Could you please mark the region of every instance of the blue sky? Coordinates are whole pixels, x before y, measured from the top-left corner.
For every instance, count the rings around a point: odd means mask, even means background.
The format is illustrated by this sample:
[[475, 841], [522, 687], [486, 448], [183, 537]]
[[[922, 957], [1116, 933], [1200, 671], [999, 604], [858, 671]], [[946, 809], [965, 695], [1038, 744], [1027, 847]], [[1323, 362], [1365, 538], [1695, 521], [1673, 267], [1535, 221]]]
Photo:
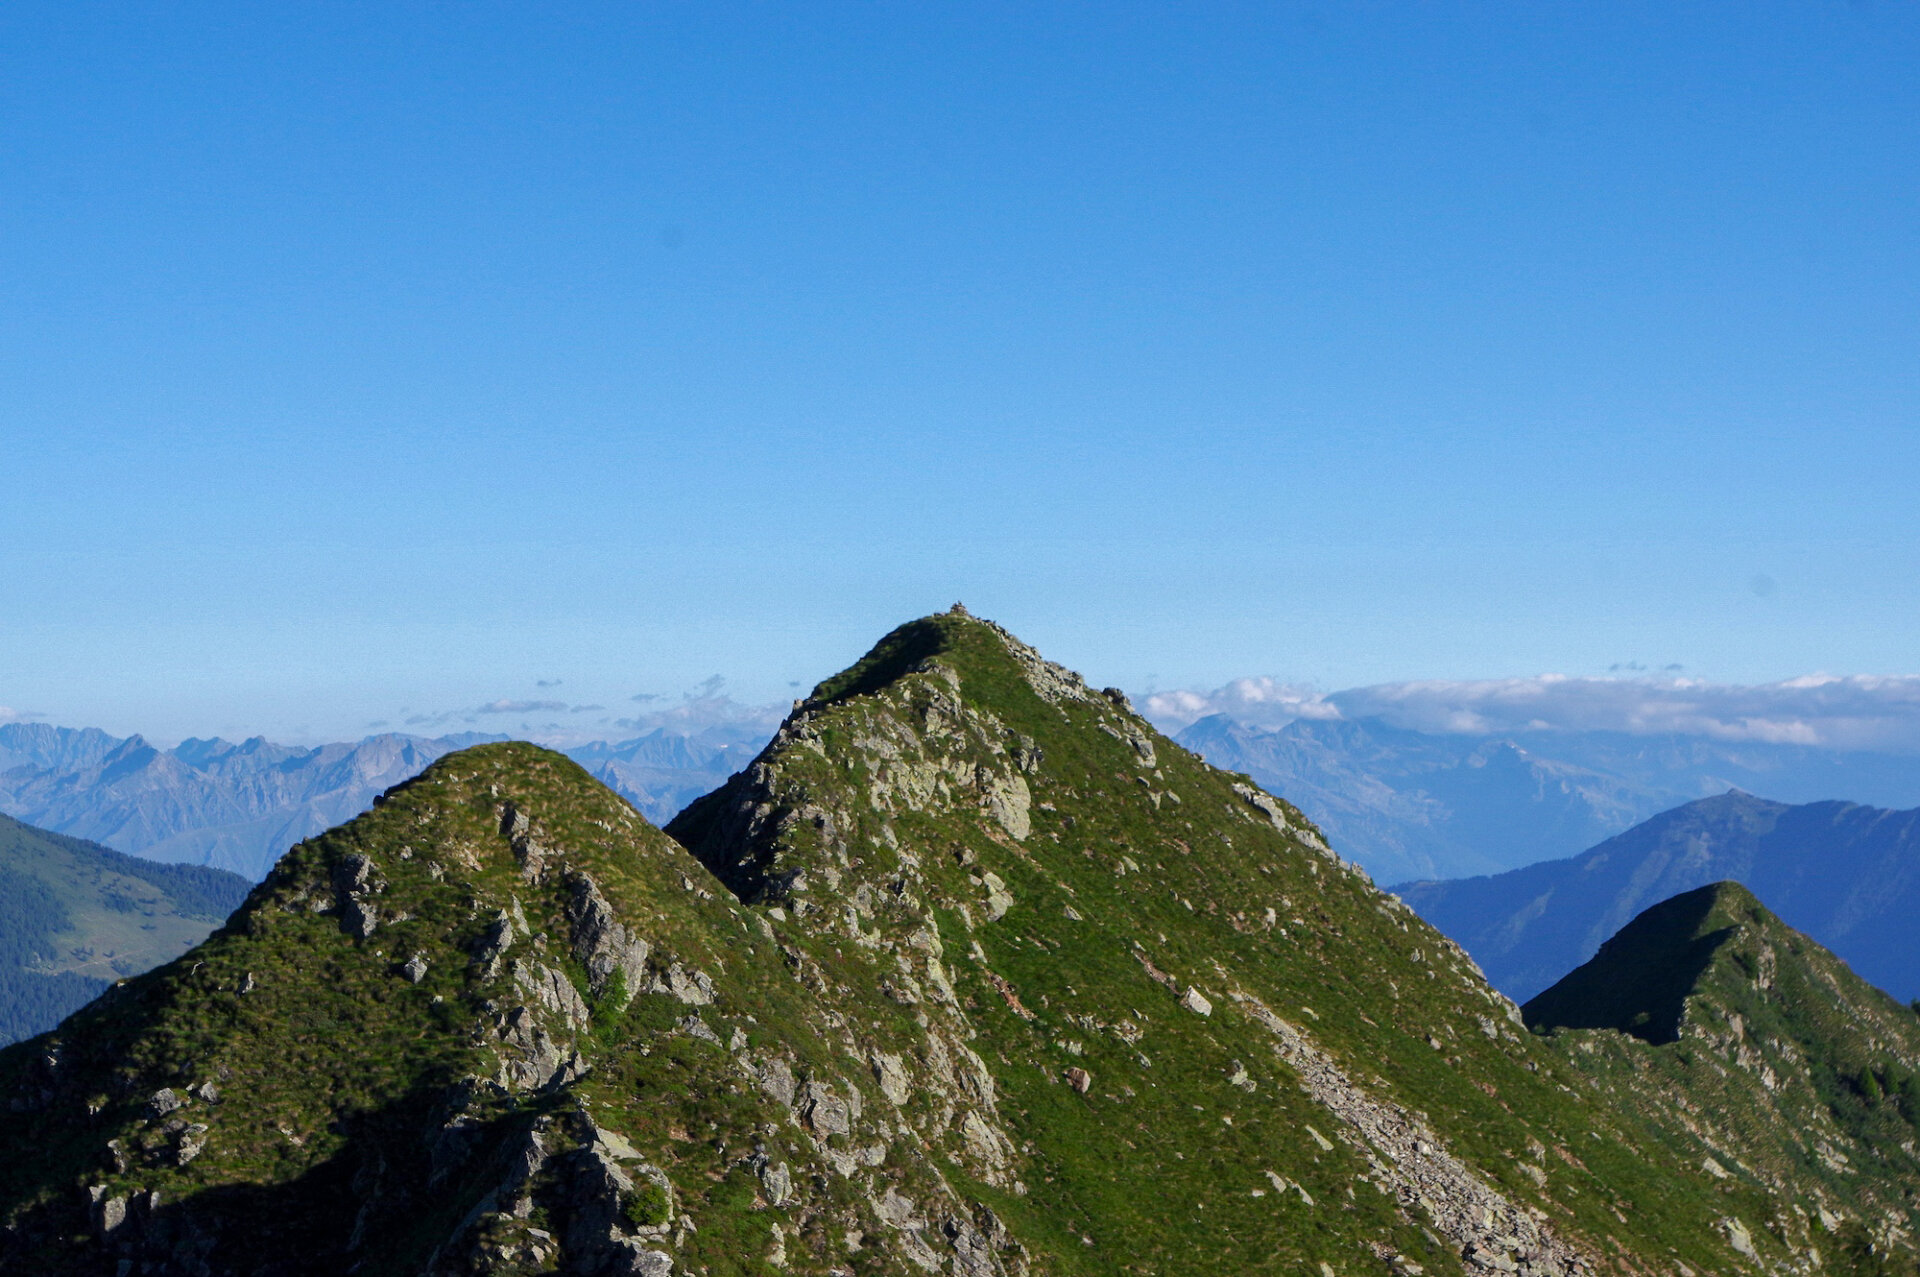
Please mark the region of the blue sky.
[[743, 699], [780, 698], [845, 663], [894, 622], [964, 599], [1102, 683], [1209, 687], [1248, 673], [1332, 688], [1391, 679], [1603, 674], [1629, 662], [1729, 682], [1919, 671], [1920, 12], [1907, 5], [694, 6], [338, 5], [319, 7], [18, 3], [0, 13], [0, 706], [125, 731], [327, 737], [500, 699], [675, 694], [716, 673]]

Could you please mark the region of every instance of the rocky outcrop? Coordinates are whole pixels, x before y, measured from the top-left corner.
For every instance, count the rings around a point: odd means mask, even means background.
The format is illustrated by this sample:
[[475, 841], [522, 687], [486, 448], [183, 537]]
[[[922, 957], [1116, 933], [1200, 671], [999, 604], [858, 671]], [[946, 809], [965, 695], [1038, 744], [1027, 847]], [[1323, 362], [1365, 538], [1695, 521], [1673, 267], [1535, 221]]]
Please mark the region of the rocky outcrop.
[[620, 1007], [649, 985], [647, 963], [652, 950], [648, 942], [628, 931], [589, 874], [574, 872], [567, 876], [568, 901], [567, 913], [572, 929], [572, 955], [585, 970], [594, 996], [604, 996], [612, 989], [617, 989]]

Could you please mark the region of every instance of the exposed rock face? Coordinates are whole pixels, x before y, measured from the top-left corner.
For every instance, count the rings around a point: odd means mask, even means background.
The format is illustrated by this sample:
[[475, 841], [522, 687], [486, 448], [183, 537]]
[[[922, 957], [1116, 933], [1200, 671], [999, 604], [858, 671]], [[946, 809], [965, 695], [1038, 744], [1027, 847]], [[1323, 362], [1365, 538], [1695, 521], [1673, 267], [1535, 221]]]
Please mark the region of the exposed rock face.
[[570, 875], [568, 913], [573, 933], [572, 955], [585, 968], [594, 995], [604, 994], [617, 974], [625, 1000], [648, 985], [646, 964], [652, 947], [644, 940], [629, 933], [589, 875], [578, 873]]

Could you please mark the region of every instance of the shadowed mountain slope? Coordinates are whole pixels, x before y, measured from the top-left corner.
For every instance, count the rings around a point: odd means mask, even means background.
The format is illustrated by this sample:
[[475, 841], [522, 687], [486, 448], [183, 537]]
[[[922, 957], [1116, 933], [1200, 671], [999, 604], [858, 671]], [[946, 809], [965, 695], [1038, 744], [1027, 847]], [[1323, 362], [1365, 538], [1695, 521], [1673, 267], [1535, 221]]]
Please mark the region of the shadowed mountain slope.
[[1482, 878], [1405, 884], [1395, 888], [1417, 911], [1471, 951], [1496, 985], [1517, 998], [1530, 997], [1594, 954], [1602, 941], [1656, 901], [1723, 879], [1742, 881], [1796, 926], [1844, 957], [1862, 977], [1904, 999], [1920, 998], [1920, 947], [1912, 942], [1913, 919], [1920, 916], [1920, 810], [1898, 812], [1833, 801], [1792, 806], [1734, 792], [1676, 807], [1575, 857]]
[[1457, 948], [1335, 855], [1296, 810], [1158, 736], [1115, 692], [1097, 692], [996, 627], [957, 611], [907, 624], [798, 706], [755, 762], [660, 833], [566, 758], [527, 745], [487, 745], [443, 758], [362, 817], [293, 849], [228, 924], [188, 957], [118, 988], [50, 1034], [0, 1054], [0, 1147], [39, 1151], [0, 1165], [6, 1262], [51, 1273], [516, 1273], [1112, 1274], [1738, 1273], [1805, 1261], [1805, 1236], [1767, 1230], [1801, 1185], [1716, 1181], [1672, 1141], [1663, 1100], [1590, 1086], [1576, 1054], [1532, 1033]]
[[1595, 957], [1525, 1005], [1526, 1022], [1587, 1057], [1601, 1087], [1665, 1093], [1672, 1107], [1671, 1144], [1679, 1156], [1691, 1151], [1708, 1174], [1721, 1181], [1797, 1185], [1804, 1196], [1782, 1223], [1841, 1271], [1913, 1272], [1912, 1257], [1895, 1241], [1912, 1242], [1920, 1172], [1920, 1016], [1859, 979], [1835, 955], [1786, 925], [1738, 883], [1721, 882], [1684, 893], [1646, 910], [1602, 946]]
[[142, 972], [174, 957], [206, 937], [243, 899], [249, 884], [237, 876], [213, 869], [155, 864], [77, 839], [49, 833], [0, 815], [0, 1044], [44, 1032], [121, 977]]

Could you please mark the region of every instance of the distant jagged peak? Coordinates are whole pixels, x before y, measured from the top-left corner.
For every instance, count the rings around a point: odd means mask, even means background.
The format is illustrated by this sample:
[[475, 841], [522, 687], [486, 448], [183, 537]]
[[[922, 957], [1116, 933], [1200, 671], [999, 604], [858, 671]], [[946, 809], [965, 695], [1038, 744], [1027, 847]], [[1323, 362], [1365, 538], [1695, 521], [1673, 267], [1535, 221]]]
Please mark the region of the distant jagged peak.
[[146, 752], [161, 752], [141, 734], [136, 732], [121, 740], [107, 757], [111, 759], [123, 758]]
[[178, 757], [197, 767], [232, 752], [236, 747], [233, 743], [218, 736], [207, 738], [189, 737], [175, 746], [172, 752]]
[[96, 728], [75, 729], [38, 722], [0, 722], [0, 771], [20, 765], [42, 768], [87, 766], [96, 763], [120, 745], [121, 739]]

